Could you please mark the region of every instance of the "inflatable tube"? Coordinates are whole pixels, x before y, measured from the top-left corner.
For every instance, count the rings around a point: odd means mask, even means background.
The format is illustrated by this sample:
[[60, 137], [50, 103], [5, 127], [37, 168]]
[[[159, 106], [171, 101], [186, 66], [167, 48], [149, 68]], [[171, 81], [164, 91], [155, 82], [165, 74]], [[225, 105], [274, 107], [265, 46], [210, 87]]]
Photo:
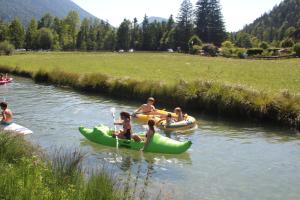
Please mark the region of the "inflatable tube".
[[[138, 121], [142, 123], [146, 123], [150, 120], [160, 121], [159, 120], [161, 119], [161, 115], [168, 116], [166, 115], [170, 112], [168, 112], [164, 110], [156, 110], [157, 115], [151, 115], [153, 114], [148, 115], [144, 114], [136, 114], [132, 116]], [[171, 116], [176, 117], [176, 114], [174, 113], [171, 114], [173, 115]]]
[[[155, 153], [170, 154], [180, 154], [185, 152], [191, 147], [192, 143], [191, 141], [181, 142], [165, 137], [157, 133], [155, 133], [147, 148], [145, 152]], [[112, 135], [113, 132], [107, 126], [101, 125], [91, 129], [80, 127], [79, 129], [80, 133], [89, 140], [95, 143], [107, 146], [116, 147], [117, 143], [116, 138], [113, 138]], [[118, 139], [119, 147], [129, 148], [130, 149], [140, 151], [144, 146], [144, 142], [136, 142], [133, 140]], [[144, 135], [139, 135], [142, 137]]]
[[0, 80], [0, 85], [4, 85], [8, 83], [11, 83], [13, 80], [13, 78], [8, 78], [8, 79], [1, 81]]
[[196, 125], [196, 120], [195, 118], [190, 116], [186, 116], [184, 121], [176, 122], [172, 123], [168, 125], [167, 126], [166, 120], [161, 120], [157, 122], [156, 126], [162, 130], [170, 132], [172, 131], [185, 130], [191, 129], [195, 127]]

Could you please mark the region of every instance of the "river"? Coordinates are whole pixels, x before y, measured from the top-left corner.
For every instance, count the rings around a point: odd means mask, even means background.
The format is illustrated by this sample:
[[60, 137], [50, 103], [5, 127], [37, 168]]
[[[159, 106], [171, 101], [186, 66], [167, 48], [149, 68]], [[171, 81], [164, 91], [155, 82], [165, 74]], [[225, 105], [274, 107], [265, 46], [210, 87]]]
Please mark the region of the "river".
[[[117, 111], [132, 111], [139, 105], [131, 102], [114, 100], [104, 97], [79, 93], [69, 89], [58, 88], [51, 86], [35, 84], [32, 80], [16, 77], [14, 83], [0, 87], [1, 100], [6, 100], [14, 112], [16, 122], [33, 130], [34, 134], [25, 138], [41, 146], [45, 151], [50, 152], [61, 147], [65, 149], [75, 148], [85, 152], [86, 156], [83, 163], [85, 168], [95, 169], [101, 167], [111, 172], [125, 185], [130, 181], [131, 195], [139, 199], [154, 199], [158, 196], [163, 199], [216, 200], [260, 200], [264, 199], [281, 200], [291, 200], [300, 199], [299, 181], [300, 177], [300, 137], [286, 129], [247, 123], [237, 123], [213, 119], [196, 115], [199, 124], [197, 129], [183, 134], [175, 133], [171, 137], [182, 140], [191, 140], [193, 144], [191, 149], [187, 153], [180, 155], [172, 155], [146, 154], [125, 149], [117, 149], [94, 144], [86, 140], [77, 130], [80, 125], [91, 127], [100, 123], [112, 126], [111, 108], [115, 107]], [[144, 131], [140, 124], [133, 122], [135, 132]]]

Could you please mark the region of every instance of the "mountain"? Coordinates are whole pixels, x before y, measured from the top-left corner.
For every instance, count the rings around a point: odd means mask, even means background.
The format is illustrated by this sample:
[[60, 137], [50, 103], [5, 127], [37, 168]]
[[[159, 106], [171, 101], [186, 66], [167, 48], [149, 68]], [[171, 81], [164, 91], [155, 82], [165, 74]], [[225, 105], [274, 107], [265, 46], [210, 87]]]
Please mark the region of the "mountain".
[[94, 16], [86, 11], [70, 0], [0, 0], [0, 19], [7, 21], [11, 21], [15, 17], [19, 17], [22, 22], [26, 24], [33, 18], [40, 19], [45, 13], [49, 13], [52, 15], [59, 17], [63, 17], [67, 15], [69, 11], [74, 10], [78, 12], [81, 18], [81, 19], [86, 17], [91, 18], [89, 17], [95, 18]]
[[242, 31], [250, 34], [255, 36], [259, 39], [263, 41], [268, 41], [270, 42], [276, 40], [281, 40], [292, 35], [296, 32], [300, 30], [300, 0], [283, 0], [280, 4], [275, 6], [269, 13], [266, 13], [254, 21], [252, 24], [246, 25]]
[[168, 20], [165, 18], [152, 16], [148, 18], [149, 22], [149, 23], [153, 23], [154, 21], [161, 22], [165, 22]]

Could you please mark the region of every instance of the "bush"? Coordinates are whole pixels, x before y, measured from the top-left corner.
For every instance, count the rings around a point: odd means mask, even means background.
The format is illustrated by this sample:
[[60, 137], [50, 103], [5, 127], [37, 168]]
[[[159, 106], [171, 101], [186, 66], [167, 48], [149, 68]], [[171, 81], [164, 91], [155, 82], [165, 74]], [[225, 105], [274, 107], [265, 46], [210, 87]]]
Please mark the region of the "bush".
[[269, 46], [267, 42], [263, 42], [261, 43], [260, 43], [259, 47], [265, 50], [268, 49]]
[[[189, 49], [191, 54], [195, 54], [197, 53], [197, 49], [200, 45], [200, 48], [203, 44], [201, 40], [197, 35], [193, 35], [190, 39], [188, 43]], [[196, 46], [196, 53], [194, 47], [194, 46]]]
[[191, 50], [190, 53], [193, 54], [198, 54], [202, 48], [202, 46], [197, 45], [193, 45]]
[[294, 45], [294, 50], [296, 54], [296, 56], [300, 57], [300, 43], [298, 43]]
[[250, 48], [252, 49], [248, 49], [247, 52], [248, 56], [262, 55], [260, 54], [262, 54], [264, 50], [260, 48]]
[[14, 46], [7, 41], [3, 41], [5, 42], [1, 42], [0, 45], [0, 55], [11, 55], [13, 54], [15, 49]]
[[222, 48], [225, 48], [230, 49], [234, 48], [234, 44], [230, 41], [224, 41], [222, 44]]
[[202, 49], [205, 53], [206, 54], [210, 56], [217, 56], [218, 50], [218, 49], [215, 45], [211, 44], [205, 44], [202, 48]]
[[294, 46], [294, 41], [292, 39], [288, 38], [284, 40], [283, 40], [280, 45], [282, 48], [289, 48]]
[[234, 52], [239, 58], [243, 59], [247, 57], [246, 52], [248, 51], [244, 48], [236, 48]]

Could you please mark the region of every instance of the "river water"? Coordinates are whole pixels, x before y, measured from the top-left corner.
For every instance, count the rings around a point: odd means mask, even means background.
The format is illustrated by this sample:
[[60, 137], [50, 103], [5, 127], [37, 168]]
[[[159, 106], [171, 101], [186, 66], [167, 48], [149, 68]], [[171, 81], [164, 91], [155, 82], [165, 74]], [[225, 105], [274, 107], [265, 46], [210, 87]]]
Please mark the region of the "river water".
[[[105, 97], [77, 93], [71, 90], [42, 85], [34, 84], [32, 80], [16, 77], [14, 83], [0, 87], [1, 100], [6, 100], [14, 112], [16, 122], [33, 130], [34, 134], [26, 138], [49, 152], [61, 147], [66, 148], [75, 148], [87, 153], [83, 164], [85, 168], [95, 169], [100, 167], [112, 172], [125, 187], [129, 181], [130, 192], [129, 196], [134, 196], [138, 199], [166, 199], [239, 200], [243, 199], [256, 200], [268, 199], [277, 200], [291, 200], [300, 199], [300, 137], [288, 130], [282, 128], [264, 127], [254, 124], [226, 122], [221, 120], [211, 119], [195, 115], [199, 123], [198, 128], [190, 132], [170, 134], [173, 139], [189, 140], [193, 142], [192, 148], [186, 153], [181, 155], [169, 155], [149, 154], [123, 149], [112, 148], [94, 144], [86, 140], [77, 130], [80, 125], [91, 127], [100, 123], [112, 126], [111, 108], [115, 107], [117, 112], [134, 110], [138, 105], [131, 102], [113, 100]], [[140, 124], [133, 122], [135, 132], [144, 131]]]

